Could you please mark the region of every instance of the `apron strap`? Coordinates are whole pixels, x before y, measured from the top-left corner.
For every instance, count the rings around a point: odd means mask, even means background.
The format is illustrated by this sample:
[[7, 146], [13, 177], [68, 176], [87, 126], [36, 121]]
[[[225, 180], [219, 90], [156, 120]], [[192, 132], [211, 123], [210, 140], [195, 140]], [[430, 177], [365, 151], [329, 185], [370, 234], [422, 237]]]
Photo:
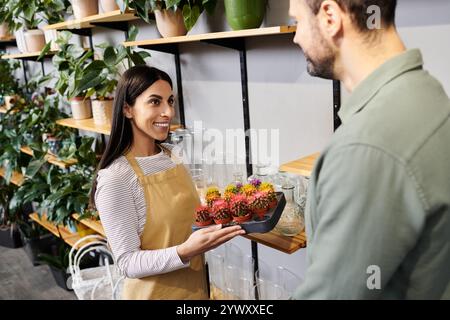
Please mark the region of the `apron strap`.
[[128, 152], [125, 156], [131, 166], [139, 179], [140, 180], [142, 180], [145, 175], [144, 174], [144, 173], [137, 162], [135, 158], [132, 154], [131, 152]]
[[[135, 158], [130, 151], [124, 155], [126, 158], [135, 172], [140, 181], [141, 180], [145, 177], [145, 175]], [[176, 156], [167, 148], [160, 144], [156, 145], [161, 148], [161, 150], [169, 156], [176, 165], [177, 165], [183, 162]]]

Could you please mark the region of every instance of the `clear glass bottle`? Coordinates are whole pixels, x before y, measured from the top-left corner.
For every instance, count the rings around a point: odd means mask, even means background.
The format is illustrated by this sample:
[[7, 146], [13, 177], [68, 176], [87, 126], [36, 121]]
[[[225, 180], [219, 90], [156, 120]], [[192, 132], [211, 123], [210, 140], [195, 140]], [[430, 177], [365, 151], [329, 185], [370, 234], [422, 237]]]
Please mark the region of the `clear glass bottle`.
[[248, 178], [248, 182], [250, 182], [255, 179], [257, 179], [261, 181], [262, 182], [267, 182], [272, 183], [272, 179], [271, 178], [269, 174], [268, 176], [268, 169], [270, 168], [270, 164], [264, 163], [258, 163], [255, 165], [255, 169], [256, 167], [255, 173]]
[[304, 215], [299, 205], [295, 202], [294, 197], [294, 193], [295, 187], [291, 184], [287, 184], [282, 186], [282, 190], [284, 193], [286, 200], [286, 205], [278, 222], [276, 226], [275, 225], [275, 230], [285, 236], [294, 236], [298, 234], [303, 230], [304, 226]]

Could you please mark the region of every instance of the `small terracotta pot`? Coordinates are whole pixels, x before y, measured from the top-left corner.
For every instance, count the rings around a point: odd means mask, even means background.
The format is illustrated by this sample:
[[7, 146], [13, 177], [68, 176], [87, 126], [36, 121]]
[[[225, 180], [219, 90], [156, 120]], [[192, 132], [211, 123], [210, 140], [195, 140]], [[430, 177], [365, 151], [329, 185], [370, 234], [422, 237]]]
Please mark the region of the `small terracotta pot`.
[[187, 30], [184, 23], [183, 15], [181, 10], [176, 10], [175, 12], [172, 10], [155, 10], [154, 13], [155, 15], [157, 28], [162, 37], [166, 38], [171, 37], [183, 36], [187, 34]]
[[99, 0], [99, 11], [103, 12], [104, 13], [118, 10], [120, 9], [115, 0]]
[[253, 209], [253, 213], [260, 219], [264, 219], [264, 215], [266, 214], [267, 210], [268, 209]]
[[251, 220], [252, 216], [252, 214], [250, 213], [244, 216], [233, 216], [233, 221], [238, 222], [236, 223], [241, 223]]
[[24, 31], [24, 36], [27, 52], [38, 52], [42, 51], [42, 50], [46, 44], [45, 39], [45, 35], [43, 31], [39, 29], [33, 29], [35, 30], [30, 30]]
[[87, 119], [92, 117], [91, 103], [90, 99], [86, 99], [83, 97], [76, 97], [72, 99], [71, 100], [70, 102], [71, 106], [73, 119], [78, 120]]
[[196, 221], [195, 224], [196, 225], [200, 227], [202, 227], [210, 225], [214, 222], [213, 221], [212, 219], [210, 220], [199, 222]]
[[229, 218], [221, 219], [214, 219], [215, 224], [226, 224], [232, 221], [232, 219], [230, 216]]
[[96, 0], [72, 0], [72, 6], [75, 19], [81, 19], [90, 16], [98, 14], [98, 1]]
[[269, 210], [275, 208], [277, 206], [278, 202], [276, 199], [272, 201], [269, 205]]

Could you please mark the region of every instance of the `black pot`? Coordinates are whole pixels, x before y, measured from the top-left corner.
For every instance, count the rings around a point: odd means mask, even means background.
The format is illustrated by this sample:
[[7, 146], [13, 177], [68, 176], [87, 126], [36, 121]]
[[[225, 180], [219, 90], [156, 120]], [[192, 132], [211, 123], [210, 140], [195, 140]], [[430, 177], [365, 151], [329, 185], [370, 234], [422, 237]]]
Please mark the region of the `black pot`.
[[0, 246], [6, 247], [9, 248], [19, 248], [23, 246], [23, 244], [21, 240], [20, 232], [15, 228], [14, 228], [11, 233], [11, 227], [7, 228], [9, 229], [4, 230], [0, 230]]
[[27, 238], [22, 235], [23, 237], [24, 248], [33, 265], [34, 266], [41, 265], [38, 258], [38, 254], [43, 253], [48, 254], [52, 254], [52, 245], [54, 245], [56, 241], [54, 236], [52, 234], [48, 234], [35, 238]]
[[54, 278], [58, 286], [68, 291], [73, 291], [73, 289], [69, 289], [67, 285], [67, 281], [70, 276], [66, 271], [67, 270], [62, 270], [50, 265], [49, 266], [49, 267]]

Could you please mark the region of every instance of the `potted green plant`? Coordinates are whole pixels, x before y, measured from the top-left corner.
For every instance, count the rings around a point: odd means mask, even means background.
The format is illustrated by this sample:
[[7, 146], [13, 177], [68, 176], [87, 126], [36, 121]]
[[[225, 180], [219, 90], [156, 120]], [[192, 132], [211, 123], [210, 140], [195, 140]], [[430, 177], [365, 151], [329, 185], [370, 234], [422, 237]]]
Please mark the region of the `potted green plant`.
[[0, 83], [0, 96], [3, 103], [0, 105], [4, 105], [8, 111], [12, 106], [12, 101], [19, 99], [18, 93], [20, 92], [19, 87], [18, 81], [14, 77], [14, 72], [20, 65], [19, 61], [15, 61], [0, 59], [0, 79], [3, 79]]
[[[93, 53], [91, 50], [86, 50], [74, 44], [68, 42], [73, 34], [68, 31], [61, 31], [56, 41], [60, 49], [53, 57], [52, 60], [58, 79], [55, 86], [56, 91], [63, 96], [67, 98], [70, 102], [73, 118], [77, 120], [92, 118], [92, 113], [90, 99], [86, 99], [87, 90], [79, 90], [81, 83], [85, 83], [86, 79], [83, 79], [82, 70], [88, 63], [88, 59], [92, 57]], [[49, 49], [52, 44], [48, 43], [41, 53], [41, 56], [45, 54]]]
[[233, 30], [238, 30], [254, 28], [259, 28], [263, 22], [268, 2], [268, 0], [248, 0], [244, 1], [240, 0], [225, 0], [225, 10], [227, 21]]
[[10, 37], [11, 37], [11, 33], [15, 28], [15, 24], [12, 10], [10, 10], [11, 2], [10, 0], [0, 0], [0, 39], [6, 39]]
[[127, 7], [135, 10], [138, 16], [148, 23], [150, 23], [150, 12], [154, 13], [158, 30], [162, 37], [169, 37], [182, 36], [192, 29], [202, 12], [207, 11], [210, 15], [214, 10], [218, 0], [132, 0], [134, 1], [125, 0], [121, 10], [124, 11]]
[[10, 0], [11, 7], [10, 8], [14, 17], [16, 17], [16, 29], [19, 27], [24, 26], [25, 29], [24, 34], [27, 52], [40, 52], [45, 45], [45, 36], [43, 31], [38, 28], [39, 24], [43, 21], [49, 24], [53, 24], [64, 20], [64, 13], [70, 5], [69, 0]]
[[[151, 55], [144, 51], [134, 51], [130, 48], [125, 48], [123, 45], [111, 46], [106, 43], [96, 46], [101, 49], [100, 55], [102, 59], [91, 61], [82, 71], [81, 77], [84, 81], [77, 83], [77, 92], [82, 92], [86, 91], [86, 98], [92, 97], [92, 107], [94, 122], [101, 125], [107, 124], [111, 124], [112, 120], [113, 104], [113, 94], [118, 82], [117, 79], [120, 75], [118, 67], [122, 64], [125, 69], [126, 67], [124, 63], [127, 57], [130, 64], [132, 63], [136, 65], [145, 64], [145, 59]], [[129, 36], [130, 42], [134, 40], [138, 31], [136, 27], [132, 26], [129, 31]]]

